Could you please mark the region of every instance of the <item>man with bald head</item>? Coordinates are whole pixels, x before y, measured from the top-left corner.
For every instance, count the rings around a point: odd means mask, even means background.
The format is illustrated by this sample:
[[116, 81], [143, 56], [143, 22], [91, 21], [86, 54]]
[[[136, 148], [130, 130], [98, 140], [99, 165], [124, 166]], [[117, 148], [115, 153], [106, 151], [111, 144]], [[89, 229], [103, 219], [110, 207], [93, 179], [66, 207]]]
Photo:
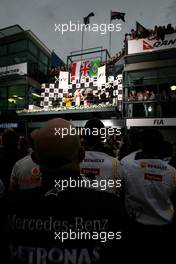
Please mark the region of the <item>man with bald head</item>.
[[123, 229], [123, 225], [125, 220], [123, 210], [120, 202], [116, 196], [112, 194], [88, 188], [82, 184], [84, 182], [80, 175], [80, 163], [84, 157], [84, 151], [81, 146], [79, 138], [76, 134], [76, 130], [71, 123], [63, 119], [56, 118], [48, 121], [33, 137], [35, 152], [32, 158], [39, 164], [42, 175], [42, 188], [32, 193], [27, 191], [17, 194], [11, 198], [8, 207], [8, 219], [7, 223], [9, 239], [10, 259], [10, 263], [40, 264], [69, 263], [81, 264], [102, 263], [112, 263], [109, 258], [118, 258], [121, 252], [120, 248], [125, 240], [125, 233]]
[[51, 181], [55, 175], [55, 177], [62, 176], [68, 173], [68, 177], [72, 172], [72, 176], [76, 174], [79, 175], [80, 169], [79, 164], [84, 157], [84, 152], [80, 144], [80, 139], [76, 133], [76, 129], [71, 125], [71, 123], [63, 119], [57, 118], [48, 121], [46, 125], [39, 130], [33, 137], [35, 146], [36, 159], [40, 165], [41, 170], [45, 174], [49, 174], [50, 177], [47, 176], [47, 181]]

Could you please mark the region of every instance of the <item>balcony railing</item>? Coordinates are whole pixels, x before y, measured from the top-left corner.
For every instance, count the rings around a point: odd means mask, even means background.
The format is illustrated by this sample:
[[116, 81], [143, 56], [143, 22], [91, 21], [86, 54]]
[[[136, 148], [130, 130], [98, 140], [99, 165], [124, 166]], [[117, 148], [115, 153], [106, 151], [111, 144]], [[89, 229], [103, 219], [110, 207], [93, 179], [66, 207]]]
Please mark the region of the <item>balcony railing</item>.
[[123, 101], [123, 117], [128, 118], [133, 118], [144, 117], [148, 118], [161, 117], [176, 117], [176, 99], [172, 99], [168, 100], [159, 100], [131, 101]]

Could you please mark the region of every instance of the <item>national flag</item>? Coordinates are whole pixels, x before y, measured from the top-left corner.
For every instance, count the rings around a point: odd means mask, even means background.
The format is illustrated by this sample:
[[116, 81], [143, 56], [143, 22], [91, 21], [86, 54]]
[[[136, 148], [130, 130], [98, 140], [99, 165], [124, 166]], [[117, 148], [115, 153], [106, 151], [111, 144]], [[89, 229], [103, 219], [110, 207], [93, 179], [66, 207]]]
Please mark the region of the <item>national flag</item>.
[[119, 12], [113, 11], [111, 11], [111, 20], [113, 20], [118, 19], [123, 21], [124, 23], [125, 21], [125, 15], [126, 13]]
[[83, 20], [85, 25], [91, 24], [90, 23], [90, 17], [95, 16], [96, 15], [92, 12], [87, 15], [89, 16], [84, 17]]
[[90, 76], [90, 61], [84, 61], [83, 63], [82, 61], [81, 70], [81, 76], [88, 77]]
[[80, 61], [76, 63], [73, 63], [72, 66], [72, 81], [75, 80], [79, 80], [80, 78], [80, 73], [81, 65], [81, 61]]
[[90, 64], [90, 77], [93, 77], [91, 78], [96, 77], [97, 77], [98, 69], [98, 68], [100, 65], [100, 59], [94, 59], [96, 60], [92, 60]]
[[137, 21], [136, 22], [136, 31], [142, 33], [147, 33], [148, 35], [149, 31], [148, 29], [147, 29], [141, 24]]

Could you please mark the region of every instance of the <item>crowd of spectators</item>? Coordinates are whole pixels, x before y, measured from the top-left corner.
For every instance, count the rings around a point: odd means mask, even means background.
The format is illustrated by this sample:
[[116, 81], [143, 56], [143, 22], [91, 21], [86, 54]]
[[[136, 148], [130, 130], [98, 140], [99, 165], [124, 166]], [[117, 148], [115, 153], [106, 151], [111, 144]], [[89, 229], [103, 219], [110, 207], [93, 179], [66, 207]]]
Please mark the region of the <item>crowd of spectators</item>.
[[65, 66], [60, 66], [56, 67], [50, 67], [48, 70], [48, 75], [51, 76], [55, 76], [60, 74], [60, 71], [66, 71], [67, 69], [67, 67]]
[[136, 90], [132, 90], [128, 95], [128, 101], [149, 101], [156, 100], [165, 101], [172, 100], [176, 100], [176, 91], [171, 91], [166, 92], [166, 90], [161, 90], [161, 92], [160, 93], [156, 93], [154, 90], [150, 90], [142, 89], [141, 91], [137, 92]]
[[108, 67], [112, 66], [122, 58], [125, 54], [126, 51], [127, 53], [127, 44], [128, 40], [139, 39], [143, 38], [147, 38], [151, 40], [153, 39], [160, 40], [164, 40], [166, 34], [172, 34], [176, 32], [176, 28], [175, 28], [170, 24], [166, 25], [168, 26], [155, 26], [154, 29], [145, 29], [143, 26], [141, 29], [141, 27], [137, 30], [131, 29], [131, 32], [125, 34], [124, 45], [123, 49], [119, 52], [111, 56], [109, 60], [107, 61], [107, 65]]
[[[16, 162], [23, 159], [24, 157], [29, 156], [33, 153], [34, 143], [30, 136], [27, 138], [23, 136], [19, 136], [15, 131], [16, 130], [9, 128], [11, 129], [5, 129], [3, 134], [1, 137], [0, 154], [0, 158], [2, 166], [3, 172], [1, 178], [7, 190], [9, 186], [10, 178], [13, 167]], [[111, 156], [116, 157], [120, 159], [130, 153], [140, 148], [139, 139], [140, 137], [138, 129], [131, 129], [128, 134], [124, 135], [123, 137], [115, 134], [106, 137], [103, 144], [106, 150], [105, 152]], [[98, 125], [97, 129], [104, 128], [104, 124], [97, 119], [91, 121], [91, 122], [87, 123], [87, 127], [91, 126], [95, 128]], [[88, 141], [89, 137], [82, 137], [82, 145], [84, 145], [84, 142], [89, 142], [89, 146], [91, 145], [95, 147], [96, 143], [97, 142], [93, 143], [94, 137], [93, 137]], [[172, 156], [172, 147], [170, 144], [170, 154], [165, 156], [170, 156], [170, 160]], [[151, 95], [153, 97], [149, 100], [154, 100], [154, 96], [153, 96], [154, 92], [152, 90]], [[173, 152], [175, 156], [175, 142], [173, 145]], [[31, 133], [35, 135], [36, 130]], [[95, 141], [98, 139], [95, 136]], [[125, 148], [125, 154], [123, 153]], [[173, 166], [176, 167], [176, 164]], [[142, 100], [141, 99], [136, 100]], [[140, 97], [140, 92], [139, 95]], [[83, 139], [88, 139], [86, 140]]]
[[175, 28], [170, 24], [166, 25], [168, 26], [155, 26], [154, 29], [150, 29], [140, 28], [140, 30], [136, 30], [132, 29], [130, 33], [125, 34], [125, 44], [126, 42], [126, 41], [136, 39], [147, 38], [152, 40], [153, 39], [160, 40], [164, 40], [166, 34], [172, 34], [176, 32], [176, 28]]
[[[114, 64], [120, 60], [125, 54], [127, 51], [127, 44], [128, 40], [139, 39], [143, 38], [147, 38], [151, 40], [153, 39], [160, 40], [164, 41], [165, 35], [170, 34], [172, 34], [176, 32], [176, 27], [174, 28], [171, 23], [166, 26], [155, 26], [154, 29], [147, 29], [143, 27], [139, 27], [141, 28], [134, 30], [135, 29], [131, 29], [131, 32], [125, 34], [124, 45], [123, 49], [117, 53], [111, 56], [107, 61], [108, 62], [101, 62], [101, 65], [99, 66], [102, 66], [106, 64], [108, 68], [109, 67], [114, 66]], [[52, 76], [58, 75], [60, 72], [61, 71], [67, 71], [66, 66], [62, 66], [62, 67], [53, 68], [49, 68], [49, 75]]]
[[141, 91], [137, 92], [134, 90], [130, 92], [128, 96], [128, 101], [149, 101], [156, 100], [157, 97], [154, 91], [152, 90], [153, 91], [144, 90], [143, 92]]
[[[140, 116], [143, 116], [148, 117], [149, 115], [155, 117], [155, 116], [159, 117], [168, 116], [174, 116], [175, 114], [176, 93], [175, 91], [171, 91], [167, 92], [163, 90], [159, 93], [157, 93], [153, 90], [148, 91], [150, 90], [142, 89], [144, 90], [139, 90], [138, 92], [135, 90], [131, 90], [133, 91], [129, 92], [128, 97], [126, 101], [129, 104], [126, 104], [126, 115], [129, 117], [134, 117], [135, 115], [140, 113]], [[133, 105], [135, 104], [133, 103], [139, 103], [137, 104]]]
[[[6, 254], [7, 250], [6, 246], [10, 243], [11, 253], [7, 252], [6, 261], [10, 254], [11, 259], [5, 263], [28, 263], [30, 252], [36, 247], [46, 252], [37, 256], [42, 259], [48, 257], [51, 263], [56, 263], [57, 256], [63, 251], [56, 250], [61, 244], [49, 235], [49, 231], [55, 230], [57, 225], [59, 231], [68, 231], [65, 227], [69, 220], [72, 224], [76, 216], [82, 231], [92, 231], [91, 224], [99, 220], [107, 219], [108, 224], [103, 231], [103, 226], [94, 226], [93, 231], [117, 232], [121, 229], [123, 238], [107, 244], [93, 240], [80, 242], [76, 239], [62, 243], [62, 250], [69, 251], [69, 258], [73, 257], [69, 250], [75, 249], [76, 255], [84, 249], [90, 253], [93, 247], [98, 245], [99, 253], [95, 254], [98, 263], [108, 263], [109, 255], [116, 257], [116, 252], [118, 248], [118, 257], [121, 253], [121, 249], [128, 246], [123, 241], [155, 243], [162, 243], [163, 239], [167, 239], [167, 244], [174, 235], [175, 215], [176, 169], [176, 143], [166, 141], [157, 129], [132, 129], [127, 133], [121, 135], [111, 131], [111, 135], [105, 134], [105, 126], [98, 118], [90, 119], [85, 126], [85, 131], [89, 130], [88, 134], [82, 134], [81, 141], [78, 135], [69, 133], [63, 137], [59, 131], [65, 130], [69, 131], [71, 123], [63, 119], [56, 118], [48, 121], [42, 128], [33, 131], [29, 139], [22, 137], [20, 141], [17, 133], [11, 129], [6, 130], [2, 137], [2, 146], [0, 150], [1, 173], [0, 184], [0, 207], [2, 213], [0, 218], [1, 240], [4, 239], [3, 232], [5, 233], [4, 248], [3, 254]], [[73, 188], [65, 183], [71, 180], [77, 182], [81, 179], [90, 182], [90, 187], [77, 187]], [[3, 228], [4, 219], [2, 219], [4, 214], [5, 218], [8, 213], [8, 222], [6, 226], [8, 233]], [[56, 188], [55, 183], [59, 184], [60, 181], [64, 181], [65, 188], [63, 191], [60, 187]], [[19, 246], [26, 253], [22, 255], [14, 249]], [[48, 248], [52, 249], [57, 254], [47, 253]], [[102, 182], [111, 182], [109, 186], [101, 185]], [[30, 263], [35, 264], [35, 258], [30, 257]], [[120, 187], [112, 185], [112, 179], [114, 184], [121, 182]], [[4, 185], [6, 190], [3, 197]], [[62, 256], [67, 259], [67, 254]], [[97, 186], [93, 185], [97, 180]], [[53, 218], [56, 222], [52, 223]]]

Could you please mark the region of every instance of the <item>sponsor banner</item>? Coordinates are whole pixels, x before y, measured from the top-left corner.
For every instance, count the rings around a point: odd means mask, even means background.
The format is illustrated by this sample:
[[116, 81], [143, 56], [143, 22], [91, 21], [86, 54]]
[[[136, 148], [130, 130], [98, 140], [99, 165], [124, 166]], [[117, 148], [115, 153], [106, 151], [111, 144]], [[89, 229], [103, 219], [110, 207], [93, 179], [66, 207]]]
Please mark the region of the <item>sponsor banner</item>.
[[176, 126], [176, 118], [147, 118], [143, 119], [127, 119], [126, 122], [127, 127], [161, 127], [172, 126]]
[[128, 54], [142, 53], [145, 52], [151, 52], [159, 50], [174, 48], [176, 48], [176, 33], [171, 34], [165, 35], [165, 39], [162, 41], [161, 39], [157, 40], [156, 38], [154, 39], [147, 39], [129, 40], [128, 43]]
[[59, 88], [62, 89], [68, 89], [68, 81], [69, 73], [68, 72], [60, 71], [59, 82]]
[[0, 128], [18, 128], [18, 123], [0, 123]]
[[27, 63], [20, 63], [22, 64], [17, 64], [13, 65], [0, 67], [0, 77], [2, 77], [10, 75], [23, 75], [27, 74]]
[[105, 74], [106, 70], [105, 65], [103, 66], [98, 68], [98, 78], [97, 79], [98, 85], [105, 84], [106, 82], [106, 72]]

